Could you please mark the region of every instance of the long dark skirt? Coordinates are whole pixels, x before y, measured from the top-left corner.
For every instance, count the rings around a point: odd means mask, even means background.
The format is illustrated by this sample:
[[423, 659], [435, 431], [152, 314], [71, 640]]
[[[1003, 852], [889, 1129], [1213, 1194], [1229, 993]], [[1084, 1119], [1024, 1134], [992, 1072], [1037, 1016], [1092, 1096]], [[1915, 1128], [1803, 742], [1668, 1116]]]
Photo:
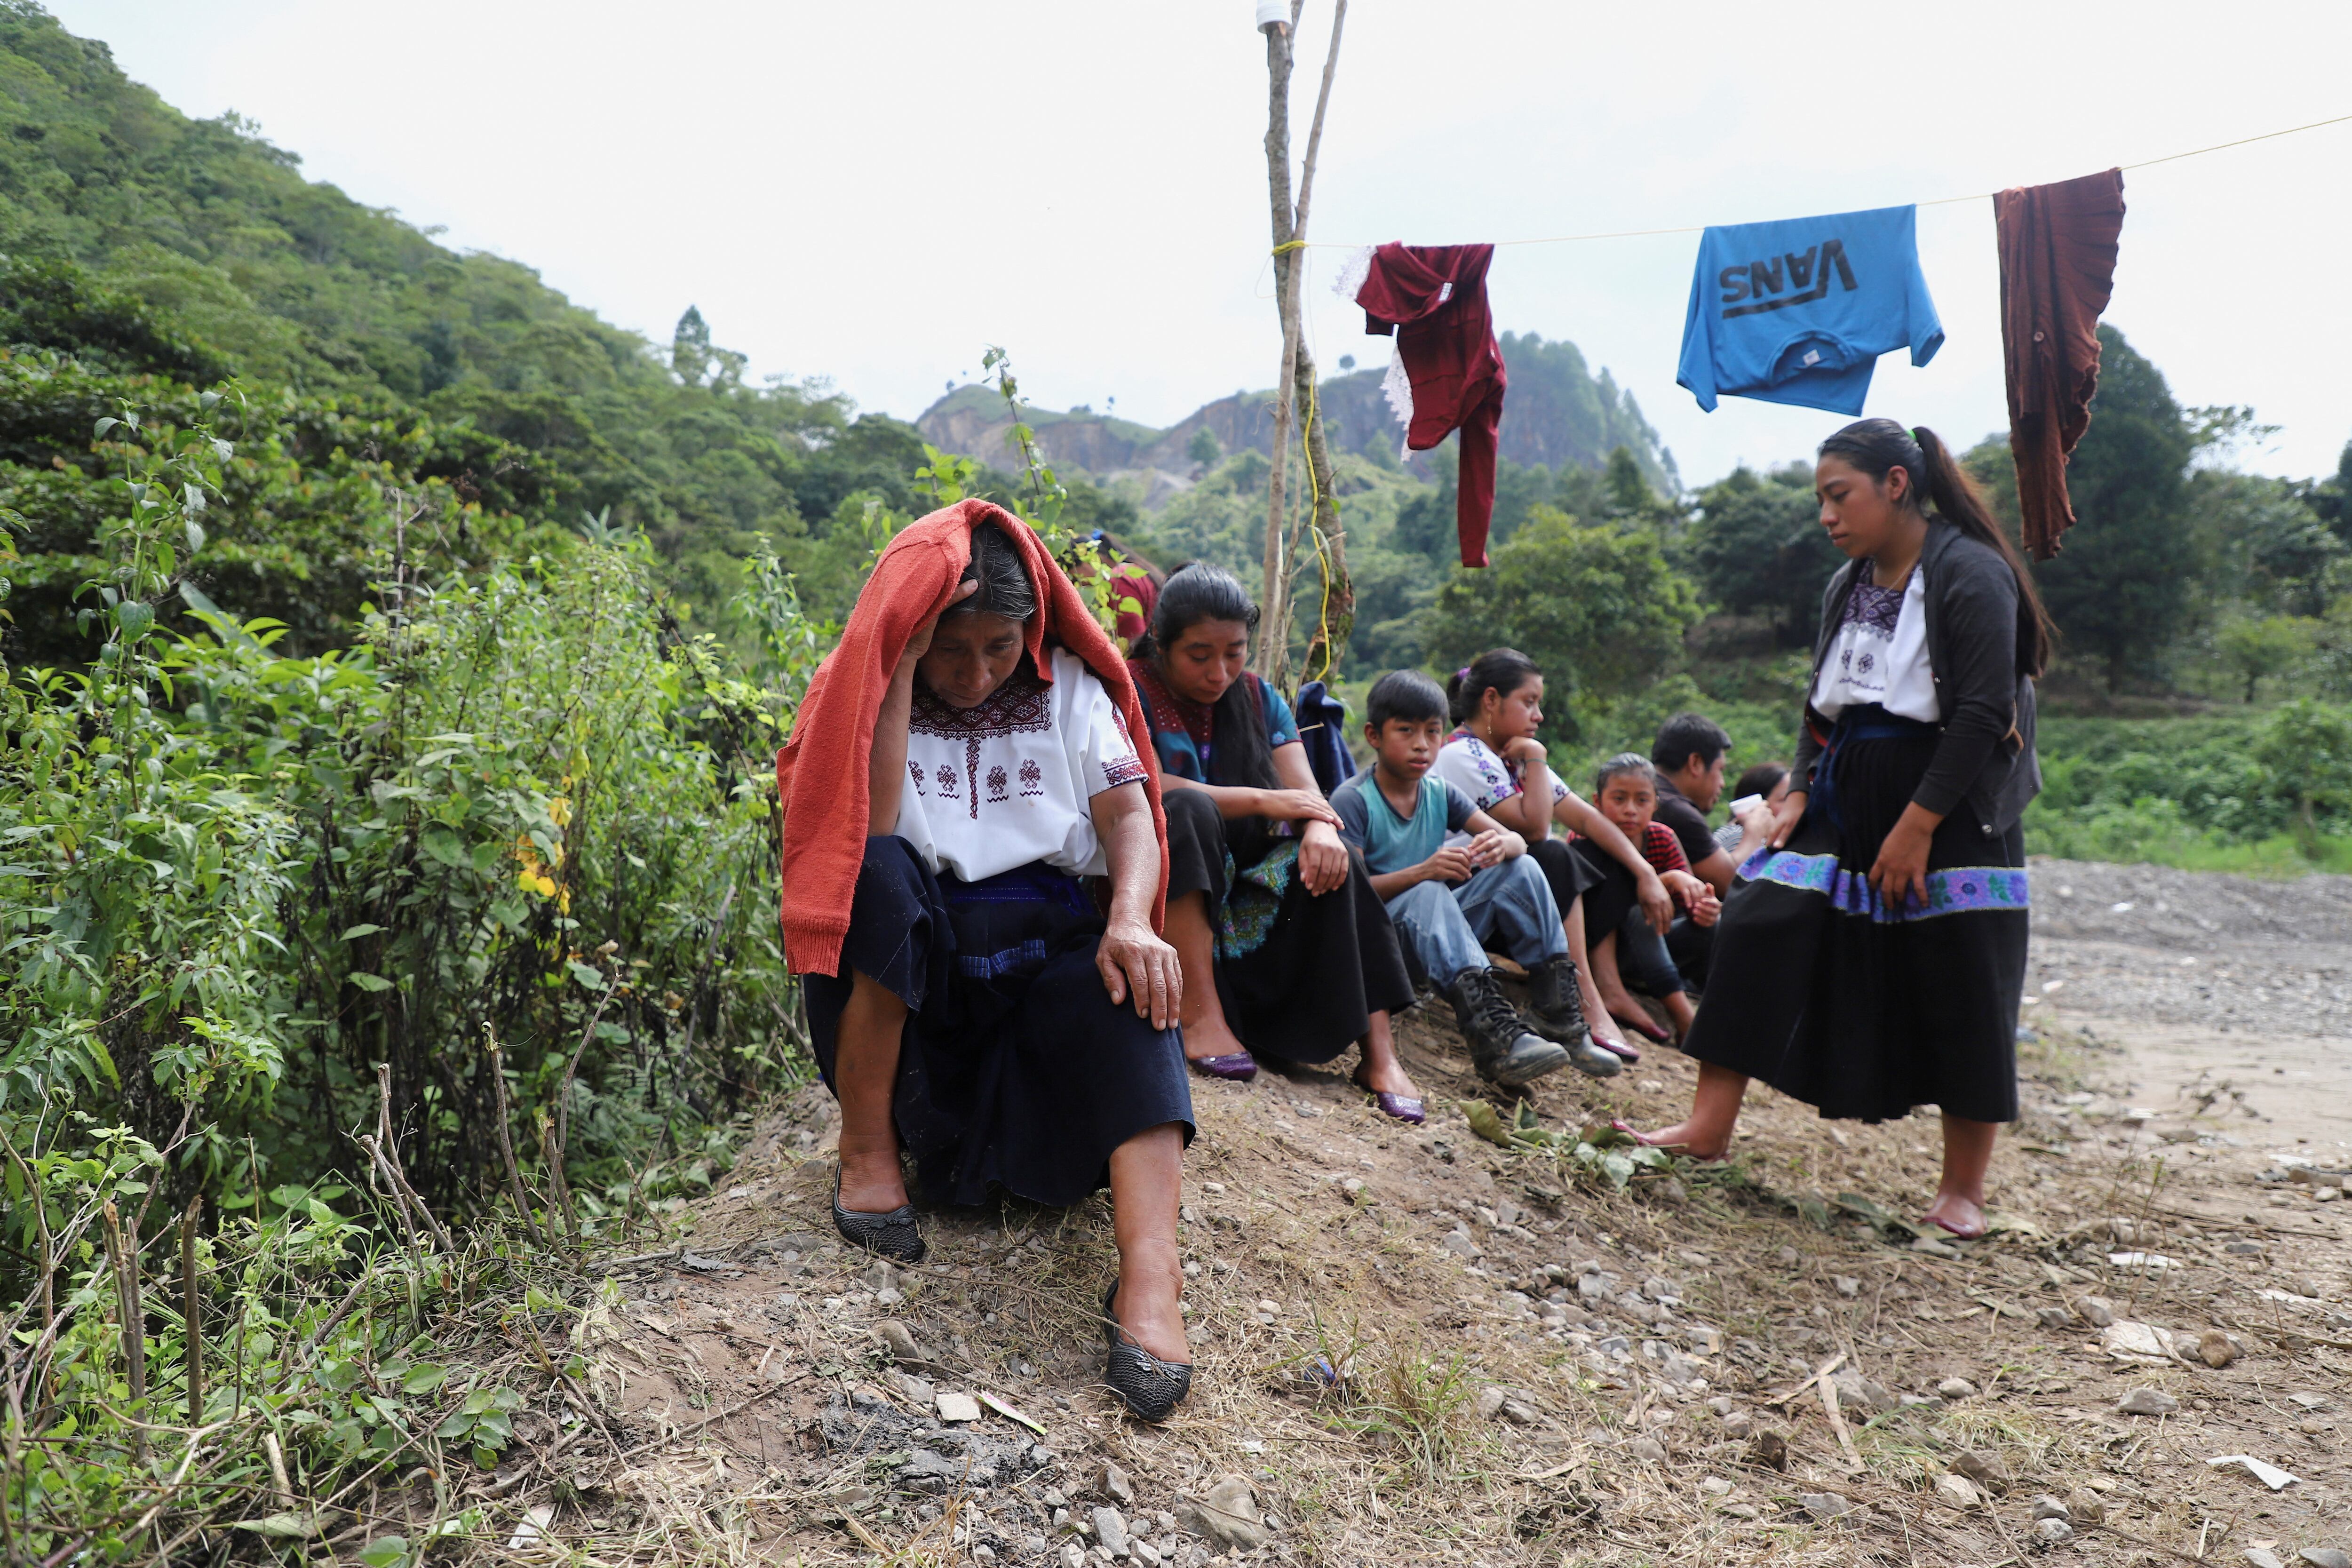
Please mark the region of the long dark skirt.
[[1037, 864], [973, 884], [932, 875], [903, 838], [868, 837], [838, 975], [802, 975], [819, 1069], [832, 1089], [840, 1020], [856, 972], [877, 980], [908, 1005], [892, 1108], [901, 1144], [913, 1155], [926, 1195], [936, 1203], [981, 1204], [993, 1185], [1043, 1205], [1070, 1205], [1107, 1184], [1109, 1153], [1137, 1133], [1173, 1121], [1192, 1136], [1192, 1110], [1180, 1036], [1111, 1003], [1095, 963], [1104, 924], [1077, 880]]
[[1922, 1104], [1972, 1121], [2011, 1121], [2018, 1114], [2014, 1041], [2028, 942], [2028, 884], [2020, 827], [1991, 835], [1965, 803], [1944, 820], [1931, 838], [1927, 903], [1890, 908], [1865, 879], [1885, 836], [1904, 812], [1937, 745], [1933, 732], [1906, 737], [1845, 741], [1825, 764], [1834, 766], [1835, 822], [1819, 793], [1783, 850], [1759, 849], [1745, 866], [1717, 929], [1706, 998], [1683, 1047], [1691, 1056], [1762, 1080], [1832, 1117], [1875, 1121], [1900, 1118]]
[[1320, 896], [1311, 895], [1297, 873], [1297, 839], [1269, 834], [1262, 818], [1223, 819], [1205, 792], [1172, 788], [1166, 793], [1170, 848], [1170, 898], [1206, 892], [1216, 938], [1216, 983], [1228, 1024], [1253, 1054], [1309, 1066], [1335, 1059], [1367, 1031], [1370, 1010], [1400, 1011], [1412, 1004], [1414, 989], [1385, 906], [1371, 889], [1369, 870], [1355, 851], [1346, 884]]

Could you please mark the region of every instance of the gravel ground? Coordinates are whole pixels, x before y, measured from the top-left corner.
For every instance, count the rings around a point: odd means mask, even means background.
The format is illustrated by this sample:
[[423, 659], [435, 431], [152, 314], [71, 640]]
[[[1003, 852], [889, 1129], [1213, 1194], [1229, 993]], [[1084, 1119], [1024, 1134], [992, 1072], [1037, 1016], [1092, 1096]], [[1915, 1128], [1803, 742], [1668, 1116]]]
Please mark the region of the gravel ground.
[[2032, 942], [2027, 990], [2049, 1011], [2208, 1029], [2338, 1038], [2352, 1037], [2352, 877], [2312, 875], [2294, 881], [2271, 881], [2158, 867], [2036, 859], [2033, 864]]

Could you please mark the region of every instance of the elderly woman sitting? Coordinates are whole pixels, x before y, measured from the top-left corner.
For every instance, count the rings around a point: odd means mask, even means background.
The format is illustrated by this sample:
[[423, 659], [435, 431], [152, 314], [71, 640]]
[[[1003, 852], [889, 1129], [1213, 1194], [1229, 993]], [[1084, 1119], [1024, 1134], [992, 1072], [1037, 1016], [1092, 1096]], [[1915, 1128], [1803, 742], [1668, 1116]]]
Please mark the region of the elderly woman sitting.
[[[1192, 1117], [1178, 1020], [1182, 978], [1175, 952], [1159, 935], [1167, 858], [1155, 777], [1132, 740], [1143, 721], [1123, 663], [1030, 529], [997, 507], [971, 500], [922, 519], [890, 544], [861, 596], [842, 642], [814, 681], [778, 771], [786, 811], [782, 916], [792, 966], [803, 978], [816, 1058], [843, 1117], [834, 1221], [849, 1240], [909, 1263], [926, 1252], [900, 1166], [903, 1148], [935, 1200], [977, 1205], [996, 1187], [1037, 1203], [1068, 1205], [1109, 1184], [1121, 1267], [1103, 1299], [1109, 1383], [1140, 1418], [1161, 1420], [1190, 1388], [1176, 1235], [1181, 1160]], [[1103, 913], [1087, 882], [1107, 879]]]

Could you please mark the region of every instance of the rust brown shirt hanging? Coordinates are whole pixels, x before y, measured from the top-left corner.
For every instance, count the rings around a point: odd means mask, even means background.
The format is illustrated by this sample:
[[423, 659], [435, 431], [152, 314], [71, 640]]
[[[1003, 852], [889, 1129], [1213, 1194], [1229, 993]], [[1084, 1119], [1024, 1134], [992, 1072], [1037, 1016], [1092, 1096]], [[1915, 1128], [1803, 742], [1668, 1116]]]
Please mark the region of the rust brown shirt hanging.
[[2101, 361], [2096, 322], [2110, 300], [2125, 206], [2120, 169], [2049, 184], [2004, 190], [1994, 196], [2000, 271], [2002, 321], [2011, 448], [2018, 478], [2023, 542], [2035, 560], [2047, 560], [2060, 550], [2061, 534], [2074, 522], [2064, 474], [2067, 458], [2087, 427]]

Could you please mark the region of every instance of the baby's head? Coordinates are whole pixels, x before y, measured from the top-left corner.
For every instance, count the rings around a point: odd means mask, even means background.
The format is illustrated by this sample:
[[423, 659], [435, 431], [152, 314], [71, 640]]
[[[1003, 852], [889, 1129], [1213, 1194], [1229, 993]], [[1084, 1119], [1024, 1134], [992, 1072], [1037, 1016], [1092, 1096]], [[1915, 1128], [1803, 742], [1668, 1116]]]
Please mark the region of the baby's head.
[[1625, 752], [1608, 759], [1596, 772], [1593, 803], [1601, 814], [1630, 837], [1639, 836], [1653, 818], [1657, 802], [1654, 771], [1650, 760], [1639, 753]]

